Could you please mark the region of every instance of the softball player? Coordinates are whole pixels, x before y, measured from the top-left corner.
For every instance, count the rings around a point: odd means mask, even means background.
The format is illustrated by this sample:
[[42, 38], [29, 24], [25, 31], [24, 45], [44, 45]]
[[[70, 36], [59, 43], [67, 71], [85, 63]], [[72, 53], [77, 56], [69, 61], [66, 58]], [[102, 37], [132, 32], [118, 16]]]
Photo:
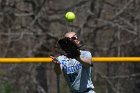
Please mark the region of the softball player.
[[[68, 57], [68, 56], [73, 54], [67, 53], [66, 55], [62, 55], [57, 57], [52, 57], [53, 59], [53, 61], [51, 62], [55, 63], [54, 69], [56, 73], [57, 74], [61, 74], [59, 73], [63, 72], [64, 77], [67, 82], [68, 85], [70, 89], [71, 93], [95, 93], [93, 84], [91, 80], [91, 64], [92, 56], [90, 52], [88, 51], [79, 50], [80, 54], [79, 57], [72, 58]], [[65, 34], [65, 37], [72, 39], [78, 46], [80, 43], [80, 41], [79, 41], [75, 32], [69, 32]]]

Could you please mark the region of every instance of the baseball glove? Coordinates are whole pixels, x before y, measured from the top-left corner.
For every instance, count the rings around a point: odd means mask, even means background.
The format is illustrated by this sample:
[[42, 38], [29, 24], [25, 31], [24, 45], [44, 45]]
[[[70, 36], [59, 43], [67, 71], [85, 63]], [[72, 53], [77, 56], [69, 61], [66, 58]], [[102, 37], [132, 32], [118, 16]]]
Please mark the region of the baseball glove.
[[78, 45], [72, 40], [71, 40], [68, 38], [63, 38], [59, 40], [58, 43], [60, 46], [62, 50], [64, 50], [67, 55], [67, 57], [71, 58], [75, 58], [80, 56], [80, 49]]

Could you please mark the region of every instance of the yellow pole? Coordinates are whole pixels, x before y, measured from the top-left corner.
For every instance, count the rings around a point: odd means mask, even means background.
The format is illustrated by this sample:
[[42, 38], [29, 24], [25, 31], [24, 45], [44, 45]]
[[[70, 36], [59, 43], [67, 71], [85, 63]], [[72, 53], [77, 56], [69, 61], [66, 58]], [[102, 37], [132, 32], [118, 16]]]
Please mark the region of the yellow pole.
[[[26, 63], [24, 62], [29, 63], [36, 63], [43, 62], [47, 63], [52, 61], [52, 59], [48, 57], [49, 58], [0, 58], [0, 63]], [[93, 57], [92, 60], [94, 62], [140, 62], [140, 57]]]
[[23, 63], [28, 62], [26, 63], [31, 63], [34, 62], [32, 63], [45, 62], [51, 62], [53, 60], [50, 58], [0, 58], [0, 63]]
[[91, 59], [93, 60], [91, 61], [96, 62], [140, 62], [140, 57], [95, 57]]

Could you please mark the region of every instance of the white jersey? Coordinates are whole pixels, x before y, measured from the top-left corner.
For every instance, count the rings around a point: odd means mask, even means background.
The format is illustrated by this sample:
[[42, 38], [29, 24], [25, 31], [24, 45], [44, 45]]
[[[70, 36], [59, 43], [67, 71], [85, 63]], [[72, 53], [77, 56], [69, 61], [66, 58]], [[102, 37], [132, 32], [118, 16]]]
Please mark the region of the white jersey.
[[[77, 60], [75, 59], [67, 58], [67, 57], [63, 55], [58, 57], [57, 58], [57, 59], [60, 64], [61, 69], [63, 72], [65, 78], [69, 86], [71, 91], [83, 92], [84, 91], [88, 88], [94, 88], [93, 84], [91, 80], [91, 66], [87, 67], [83, 67], [81, 63]], [[88, 51], [80, 51], [81, 53], [80, 57], [92, 58], [92, 56], [90, 52]]]

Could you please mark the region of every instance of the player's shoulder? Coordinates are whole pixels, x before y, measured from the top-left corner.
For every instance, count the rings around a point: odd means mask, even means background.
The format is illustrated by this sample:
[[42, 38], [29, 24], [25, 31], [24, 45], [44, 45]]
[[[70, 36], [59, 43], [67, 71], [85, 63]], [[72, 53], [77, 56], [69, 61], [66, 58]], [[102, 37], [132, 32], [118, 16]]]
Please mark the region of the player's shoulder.
[[65, 55], [61, 55], [56, 58], [60, 61], [67, 59], [66, 58], [66, 56]]
[[80, 50], [81, 54], [80, 56], [83, 57], [87, 57], [92, 58], [92, 55], [90, 51]]

